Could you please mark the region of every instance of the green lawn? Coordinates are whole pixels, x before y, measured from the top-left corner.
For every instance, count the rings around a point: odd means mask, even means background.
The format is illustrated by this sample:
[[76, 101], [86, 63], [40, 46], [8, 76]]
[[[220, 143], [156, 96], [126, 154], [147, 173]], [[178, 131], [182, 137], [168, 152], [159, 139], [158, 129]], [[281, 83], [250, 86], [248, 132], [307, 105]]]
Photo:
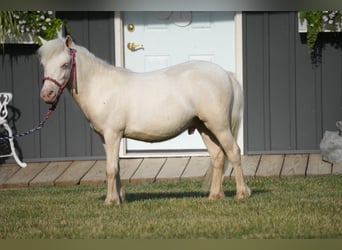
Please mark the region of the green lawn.
[[0, 190], [0, 239], [35, 238], [98, 238], [155, 239], [195, 239], [204, 238], [208, 239], [275, 238], [342, 238], [342, 176], [336, 176], [269, 178], [252, 178], [246, 179], [253, 193], [251, 198], [244, 200], [238, 200], [234, 199], [235, 189], [235, 183], [232, 179], [224, 181], [224, 188], [227, 198], [217, 201], [208, 201], [206, 192], [202, 191], [202, 183], [193, 181], [134, 184], [125, 184], [127, 202], [120, 206], [105, 206], [103, 203], [107, 185], [43, 187], [8, 190]]

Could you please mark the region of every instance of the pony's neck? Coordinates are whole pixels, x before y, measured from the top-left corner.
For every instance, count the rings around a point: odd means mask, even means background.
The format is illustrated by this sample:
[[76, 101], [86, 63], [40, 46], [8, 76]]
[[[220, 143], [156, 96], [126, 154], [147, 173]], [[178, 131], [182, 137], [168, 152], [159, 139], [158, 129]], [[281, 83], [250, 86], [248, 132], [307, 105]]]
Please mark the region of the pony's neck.
[[[100, 64], [105, 64], [101, 60], [97, 58], [85, 48], [80, 46], [75, 45], [74, 49], [76, 50], [76, 57], [75, 55], [76, 63], [76, 73], [77, 87], [80, 91], [81, 92], [85, 92], [88, 88], [89, 83], [93, 77], [97, 77], [95, 76], [100, 73], [99, 72]], [[71, 93], [75, 98], [77, 94], [78, 94], [74, 88], [72, 83], [69, 84], [69, 89]]]
[[93, 84], [104, 84], [103, 80], [100, 82], [93, 79], [103, 79], [102, 75], [115, 74], [115, 67], [98, 58], [93, 54], [83, 47], [75, 45], [74, 48], [76, 50], [76, 54], [75, 58], [76, 60], [76, 78], [77, 92], [73, 87], [73, 83], [69, 81], [68, 88], [69, 92], [84, 112], [88, 118], [87, 110], [89, 105], [97, 105], [93, 102], [99, 101], [91, 99], [92, 94], [95, 90], [96, 86]]

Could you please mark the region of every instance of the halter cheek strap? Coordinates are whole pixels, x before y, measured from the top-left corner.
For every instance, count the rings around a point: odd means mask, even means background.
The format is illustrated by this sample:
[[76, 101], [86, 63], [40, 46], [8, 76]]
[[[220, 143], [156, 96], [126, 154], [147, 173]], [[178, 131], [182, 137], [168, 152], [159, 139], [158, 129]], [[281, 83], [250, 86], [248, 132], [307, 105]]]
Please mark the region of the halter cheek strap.
[[[76, 57], [76, 50], [74, 49], [70, 49], [70, 53], [72, 60], [72, 64], [70, 73], [70, 75], [72, 70], [73, 72], [73, 87], [75, 91], [76, 94], [78, 94], [77, 79], [77, 74], [75, 55]], [[69, 78], [70, 80], [70, 76], [69, 74]]]
[[43, 83], [47, 80], [51, 81], [52, 82], [57, 85], [59, 89], [57, 97], [55, 103], [52, 105], [51, 110], [54, 110], [58, 102], [60, 97], [62, 94], [64, 89], [65, 89], [69, 82], [71, 78], [71, 74], [73, 75], [73, 79], [72, 83], [76, 94], [78, 94], [77, 81], [77, 77], [76, 62], [75, 58], [76, 54], [76, 50], [70, 48], [71, 64], [70, 69], [68, 73], [67, 77], [64, 83], [61, 83], [55, 79], [47, 76], [43, 78]]

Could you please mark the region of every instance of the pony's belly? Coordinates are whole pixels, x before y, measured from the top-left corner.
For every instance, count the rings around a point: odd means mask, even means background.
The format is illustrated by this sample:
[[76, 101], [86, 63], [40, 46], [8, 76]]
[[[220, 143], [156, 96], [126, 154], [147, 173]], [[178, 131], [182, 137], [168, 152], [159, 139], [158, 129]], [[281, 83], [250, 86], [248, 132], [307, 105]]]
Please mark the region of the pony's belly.
[[163, 134], [163, 131], [152, 133], [150, 132], [152, 131], [136, 131], [128, 133], [125, 134], [125, 137], [128, 138], [142, 141], [149, 142], [159, 142], [167, 140], [173, 138], [182, 133], [185, 129], [184, 130], [180, 130], [172, 132], [173, 133], [167, 132], [169, 133], [165, 132]]
[[193, 122], [190, 122], [185, 124], [176, 126], [172, 126], [170, 123], [169, 126], [161, 126], [157, 127], [153, 126], [147, 126], [143, 128], [145, 129], [137, 128], [131, 128], [126, 129], [124, 136], [127, 138], [144, 141], [149, 142], [158, 142], [167, 140], [173, 138], [177, 136], [186, 130], [190, 127], [194, 127]]

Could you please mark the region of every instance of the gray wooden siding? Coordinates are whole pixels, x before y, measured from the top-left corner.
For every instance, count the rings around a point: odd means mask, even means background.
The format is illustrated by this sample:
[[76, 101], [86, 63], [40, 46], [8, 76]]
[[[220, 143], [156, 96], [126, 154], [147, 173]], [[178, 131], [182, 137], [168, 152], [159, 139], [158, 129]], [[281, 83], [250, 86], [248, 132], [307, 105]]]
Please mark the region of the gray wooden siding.
[[[89, 125], [80, 109], [72, 99], [66, 90], [58, 105], [57, 109], [41, 131], [28, 136], [17, 139], [17, 145], [26, 161], [35, 160], [57, 159], [100, 158], [104, 158], [104, 152], [101, 141], [98, 136], [90, 129]], [[11, 105], [16, 114], [16, 121], [11, 123], [15, 130], [20, 132], [28, 130], [34, 125], [38, 124], [50, 106], [40, 101], [39, 92], [41, 87], [42, 71], [36, 53], [38, 45], [19, 45], [6, 45], [4, 51], [0, 55], [0, 91], [8, 91], [13, 93], [14, 97]], [[114, 64], [114, 29], [113, 12], [57, 12], [57, 15], [67, 20], [68, 26], [68, 30], [77, 43], [88, 48], [99, 57], [113, 64]]]
[[342, 119], [342, 37], [341, 33], [321, 34], [320, 41], [323, 47], [318, 63], [313, 63], [307, 48], [304, 34], [299, 34], [297, 30], [297, 12], [246, 12], [243, 17], [244, 49], [244, 69], [245, 115], [245, 149], [247, 153], [278, 153], [317, 152], [322, 135], [325, 130], [335, 130], [335, 122]]

